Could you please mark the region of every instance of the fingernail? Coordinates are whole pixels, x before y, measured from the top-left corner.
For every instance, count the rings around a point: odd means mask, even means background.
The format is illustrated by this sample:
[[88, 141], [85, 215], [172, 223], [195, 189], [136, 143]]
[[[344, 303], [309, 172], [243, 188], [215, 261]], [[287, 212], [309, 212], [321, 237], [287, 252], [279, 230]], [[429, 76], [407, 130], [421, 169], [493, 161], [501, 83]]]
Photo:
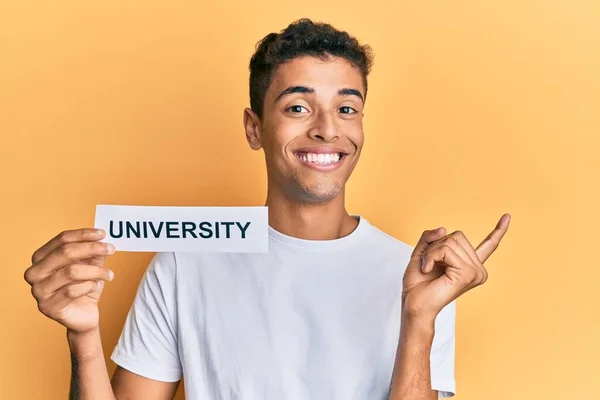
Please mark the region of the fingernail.
[[109, 278], [109, 280], [113, 280], [114, 276], [114, 272], [112, 270], [108, 270]]
[[105, 232], [104, 230], [100, 229], [98, 230], [96, 230], [96, 236], [100, 237], [104, 236]]
[[107, 254], [112, 254], [116, 251], [115, 247], [111, 244], [107, 244]]

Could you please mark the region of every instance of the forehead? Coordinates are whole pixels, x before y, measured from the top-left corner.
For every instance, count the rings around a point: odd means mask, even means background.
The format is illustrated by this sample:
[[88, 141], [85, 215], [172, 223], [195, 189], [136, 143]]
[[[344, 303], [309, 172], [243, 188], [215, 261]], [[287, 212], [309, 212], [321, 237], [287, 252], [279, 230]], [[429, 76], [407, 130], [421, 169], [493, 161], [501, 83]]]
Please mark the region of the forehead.
[[354, 66], [348, 61], [339, 57], [329, 57], [325, 59], [309, 56], [304, 56], [295, 58], [279, 66], [275, 72], [266, 97], [277, 97], [282, 91], [291, 86], [305, 86], [313, 88], [317, 94], [335, 94], [341, 88], [350, 88], [359, 90], [364, 96], [363, 79], [360, 70]]

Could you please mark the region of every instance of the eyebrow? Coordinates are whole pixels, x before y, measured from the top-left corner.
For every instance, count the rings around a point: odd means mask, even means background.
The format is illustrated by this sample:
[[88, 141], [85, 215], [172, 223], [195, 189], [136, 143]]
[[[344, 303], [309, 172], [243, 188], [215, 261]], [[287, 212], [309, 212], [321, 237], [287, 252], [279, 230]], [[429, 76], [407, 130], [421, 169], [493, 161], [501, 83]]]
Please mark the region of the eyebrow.
[[[315, 93], [315, 89], [310, 87], [302, 86], [290, 86], [278, 95], [278, 96], [275, 100], [275, 104], [283, 97], [291, 94], [298, 93], [306, 93], [311, 94]], [[338, 96], [356, 96], [360, 98], [364, 103], [364, 99], [362, 95], [359, 90], [350, 88], [343, 88], [338, 91]]]
[[355, 96], [359, 97], [364, 103], [364, 99], [362, 95], [359, 90], [350, 88], [343, 88], [338, 91], [338, 95], [341, 96]]

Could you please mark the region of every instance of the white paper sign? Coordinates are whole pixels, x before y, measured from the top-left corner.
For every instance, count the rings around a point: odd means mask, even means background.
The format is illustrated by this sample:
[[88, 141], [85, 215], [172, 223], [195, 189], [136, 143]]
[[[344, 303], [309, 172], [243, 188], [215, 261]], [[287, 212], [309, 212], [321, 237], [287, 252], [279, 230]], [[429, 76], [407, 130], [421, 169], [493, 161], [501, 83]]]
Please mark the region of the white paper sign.
[[268, 216], [267, 207], [262, 206], [252, 207], [207, 207], [96, 205], [95, 228], [105, 230], [107, 236], [101, 241], [113, 244], [117, 251], [160, 252], [178, 251], [183, 252], [230, 252], [263, 253], [268, 251]]

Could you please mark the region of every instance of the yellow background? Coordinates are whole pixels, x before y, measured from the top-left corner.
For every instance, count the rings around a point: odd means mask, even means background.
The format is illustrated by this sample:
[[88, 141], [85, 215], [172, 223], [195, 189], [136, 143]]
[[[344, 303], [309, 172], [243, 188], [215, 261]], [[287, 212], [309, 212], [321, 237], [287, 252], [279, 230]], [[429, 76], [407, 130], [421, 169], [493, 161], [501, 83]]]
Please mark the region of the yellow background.
[[[95, 204], [180, 205], [261, 205], [266, 187], [262, 153], [249, 150], [242, 127], [242, 109], [248, 104], [247, 65], [257, 40], [302, 16], [328, 21], [373, 46], [376, 53], [365, 117], [366, 148], [348, 188], [348, 208], [401, 240], [414, 245], [422, 230], [444, 225], [449, 231], [463, 230], [474, 245], [484, 238], [505, 211], [513, 217], [508, 235], [488, 263], [490, 281], [459, 299], [457, 320], [456, 399], [591, 399], [600, 395], [598, 212], [600, 171], [600, 4], [596, 1], [513, 1], [391, 2], [325, 1], [179, 2], [116, 1], [86, 2], [12, 0], [0, 3], [0, 145], [2, 278], [0, 282], [0, 399], [66, 399], [70, 366], [64, 328], [40, 315], [23, 277], [33, 251], [62, 230], [93, 226]], [[107, 360], [116, 342], [142, 273], [151, 254], [118, 253], [107, 262], [117, 275], [101, 299], [101, 327]]]

